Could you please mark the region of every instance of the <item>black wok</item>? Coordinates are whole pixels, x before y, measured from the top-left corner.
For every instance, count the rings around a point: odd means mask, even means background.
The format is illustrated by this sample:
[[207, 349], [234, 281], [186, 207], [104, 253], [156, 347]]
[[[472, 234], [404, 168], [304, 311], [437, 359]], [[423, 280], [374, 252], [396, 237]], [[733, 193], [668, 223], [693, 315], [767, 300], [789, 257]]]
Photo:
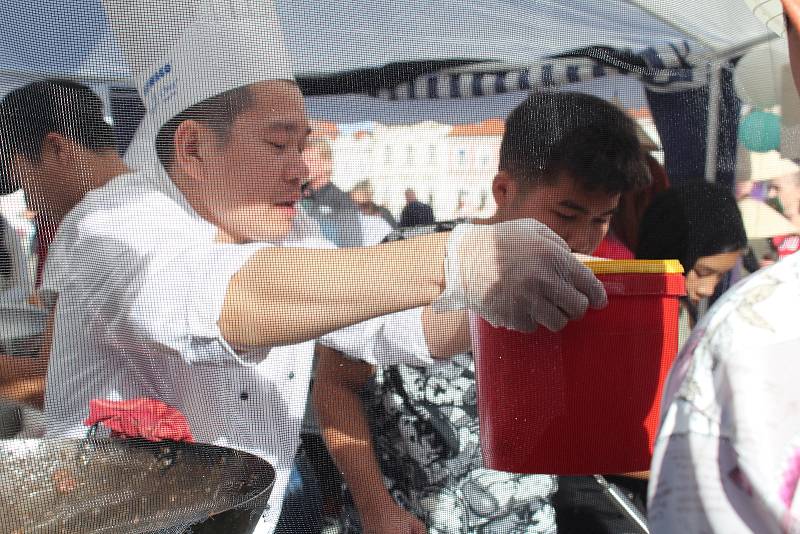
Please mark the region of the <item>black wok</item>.
[[166, 441], [155, 443], [139, 440], [75, 439], [71, 440], [0, 440], [0, 533], [110, 533], [129, 534], [145, 532], [224, 532], [233, 534], [251, 532], [265, 507], [274, 481], [274, 469], [265, 461], [248, 453], [217, 446]]

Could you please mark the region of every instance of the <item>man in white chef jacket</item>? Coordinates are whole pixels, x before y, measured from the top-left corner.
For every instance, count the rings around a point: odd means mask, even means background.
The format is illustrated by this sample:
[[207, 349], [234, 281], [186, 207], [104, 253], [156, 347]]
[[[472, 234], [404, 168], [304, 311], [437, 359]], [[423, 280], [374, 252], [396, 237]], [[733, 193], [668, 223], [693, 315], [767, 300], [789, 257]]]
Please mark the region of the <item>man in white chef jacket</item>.
[[[471, 309], [497, 324], [527, 330], [541, 324], [555, 330], [606, 301], [602, 287], [588, 270], [573, 259], [564, 242], [533, 219], [495, 226], [461, 225], [449, 235], [436, 235], [368, 249], [346, 250], [310, 250], [276, 247], [291, 231], [302, 184], [309, 172], [301, 157], [309, 126], [271, 4], [247, 0], [176, 2], [106, 0], [106, 4], [148, 110], [128, 162], [139, 171], [121, 176], [88, 195], [63, 221], [49, 254], [41, 290], [54, 309], [54, 332], [45, 403], [49, 436], [83, 436], [89, 400], [152, 397], [178, 408], [186, 416], [195, 440], [247, 450], [267, 459], [275, 468], [278, 477], [257, 533], [271, 532], [277, 519], [298, 438], [308, 388], [313, 338], [370, 318], [432, 304], [438, 310]], [[363, 326], [362, 351], [390, 354], [437, 320], [437, 314], [415, 310], [400, 315], [416, 326], [410, 334], [400, 321], [374, 321]], [[427, 347], [402, 350], [405, 356], [427, 358]]]

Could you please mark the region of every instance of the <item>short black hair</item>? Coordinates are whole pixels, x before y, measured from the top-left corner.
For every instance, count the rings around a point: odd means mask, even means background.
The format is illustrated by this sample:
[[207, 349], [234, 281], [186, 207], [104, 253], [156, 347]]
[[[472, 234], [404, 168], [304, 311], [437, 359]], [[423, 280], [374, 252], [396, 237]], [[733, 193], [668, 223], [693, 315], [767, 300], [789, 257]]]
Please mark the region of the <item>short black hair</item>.
[[636, 132], [636, 125], [621, 109], [602, 99], [583, 93], [540, 91], [532, 94], [508, 115], [500, 151], [500, 169], [509, 173], [524, 186], [555, 183], [563, 172], [568, 172], [585, 190], [619, 193], [646, 186], [650, 183], [650, 175]]
[[0, 104], [0, 150], [3, 154], [0, 187], [5, 193], [13, 189], [9, 176], [11, 156], [21, 154], [33, 161], [41, 161], [43, 141], [47, 135], [54, 132], [62, 135], [91, 150], [97, 151], [116, 150], [116, 139], [112, 127], [105, 121], [103, 103], [99, 96], [86, 86], [67, 79], [50, 79], [32, 83], [9, 93]]
[[719, 184], [710, 184], [699, 178], [695, 184], [667, 189], [654, 197], [646, 210], [640, 225], [636, 257], [642, 259], [679, 259], [687, 273], [700, 258], [744, 249], [747, 245], [747, 236], [742, 217], [734, 195], [730, 188]]
[[198, 103], [186, 109], [165, 123], [159, 131], [156, 138], [156, 153], [161, 165], [168, 171], [174, 163], [175, 153], [174, 136], [179, 125], [186, 120], [195, 120], [203, 123], [209, 127], [221, 142], [225, 142], [228, 138], [232, 124], [238, 115], [251, 108], [255, 102], [255, 97], [248, 86], [241, 86], [219, 94]]

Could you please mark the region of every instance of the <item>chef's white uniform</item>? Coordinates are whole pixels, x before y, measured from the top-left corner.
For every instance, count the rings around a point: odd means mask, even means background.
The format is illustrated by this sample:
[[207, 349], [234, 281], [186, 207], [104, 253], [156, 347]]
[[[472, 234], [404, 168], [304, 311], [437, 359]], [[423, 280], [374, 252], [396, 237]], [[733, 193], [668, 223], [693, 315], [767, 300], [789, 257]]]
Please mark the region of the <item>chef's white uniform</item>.
[[[145, 171], [120, 176], [99, 190], [91, 192], [65, 219], [50, 249], [42, 288], [43, 294], [55, 296], [55, 324], [45, 403], [48, 436], [83, 436], [90, 398], [123, 399], [151, 396], [177, 408], [186, 416], [195, 440], [246, 450], [272, 463], [278, 476], [258, 534], [271, 532], [277, 522], [291, 466], [298, 444], [312, 366], [313, 341], [237, 354], [222, 337], [217, 325], [230, 279], [255, 252], [272, 244], [237, 245], [216, 243], [217, 228], [194, 212], [162, 169], [153, 167]], [[384, 364], [402, 361], [420, 365], [431, 361], [427, 346], [422, 333], [419, 309], [371, 321], [325, 336], [324, 343], [373, 361], [377, 354]]]

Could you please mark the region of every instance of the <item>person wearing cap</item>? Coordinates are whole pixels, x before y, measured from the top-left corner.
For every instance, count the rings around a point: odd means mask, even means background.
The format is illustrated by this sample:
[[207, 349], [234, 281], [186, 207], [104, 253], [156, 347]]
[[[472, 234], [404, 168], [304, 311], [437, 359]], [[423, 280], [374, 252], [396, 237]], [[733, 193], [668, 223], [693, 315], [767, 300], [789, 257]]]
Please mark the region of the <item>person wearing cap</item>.
[[[397, 228], [398, 224], [389, 209], [383, 205], [378, 205], [374, 199], [374, 190], [370, 180], [362, 180], [355, 185], [349, 194], [358, 207], [361, 212], [370, 215], [376, 215], [382, 218], [393, 229]], [[464, 217], [456, 217], [460, 219], [464, 219]]]
[[[394, 365], [381, 367], [326, 348], [320, 348], [313, 398], [327, 444], [347, 483], [354, 506], [346, 506], [344, 523], [361, 525], [353, 530], [368, 533], [389, 532], [453, 534], [511, 531], [550, 534], [565, 528], [556, 520], [573, 523], [574, 512], [566, 503], [561, 510], [554, 509], [553, 497], [560, 483], [555, 475], [520, 475], [489, 470], [484, 466], [479, 445], [475, 368], [466, 321], [456, 333], [466, 338], [464, 352], [437, 366]], [[491, 186], [498, 208], [490, 223], [534, 216], [566, 240], [573, 251], [591, 255], [606, 234], [622, 193], [647, 185], [651, 177], [632, 122], [618, 107], [588, 94], [534, 93], [509, 114], [500, 150], [500, 166]], [[630, 524], [613, 509], [613, 527], [624, 528]], [[585, 523], [575, 532], [590, 532]]]
[[[654, 534], [685, 532], [743, 533], [800, 532], [800, 419], [796, 416], [800, 398], [797, 385], [800, 381], [800, 339], [796, 312], [800, 303], [800, 255], [795, 254], [746, 278], [720, 298], [699, 323], [673, 365], [663, 393], [661, 421], [655, 444], [648, 495], [649, 530]], [[800, 0], [769, 0], [750, 2], [756, 14], [781, 35], [785, 30], [795, 85], [800, 88]]]
[[423, 332], [443, 316], [436, 313], [471, 309], [494, 323], [526, 331], [541, 325], [554, 330], [607, 300], [601, 284], [570, 252], [568, 245], [542, 223], [528, 219], [493, 225], [460, 225], [451, 232], [366, 249], [310, 250], [278, 246], [291, 234], [308, 169], [302, 157], [310, 127], [271, 3], [245, 0], [211, 1], [165, 5], [151, 0], [105, 0], [105, 5], [148, 109], [127, 157], [137, 171], [122, 175], [88, 194], [63, 220], [49, 253], [41, 291], [47, 304], [54, 305], [54, 332], [45, 403], [49, 436], [82, 436], [89, 400], [151, 397], [183, 412], [196, 440], [250, 451], [271, 463], [277, 473], [268, 508], [255, 532], [271, 532], [277, 520], [299, 436], [309, 383], [314, 339], [350, 325], [364, 330], [360, 349], [390, 357], [409, 329], [395, 321], [359, 322], [403, 310], [419, 339], [420, 359], [432, 361]]
[[[23, 188], [29, 206], [36, 214], [38, 260], [36, 274], [36, 286], [40, 281], [49, 246], [61, 221], [89, 190], [102, 185], [115, 176], [126, 172], [127, 168], [117, 152], [115, 136], [110, 125], [104, 121], [102, 100], [88, 87], [69, 80], [51, 79], [32, 83], [8, 93], [0, 104], [0, 147], [3, 157], [1, 190], [4, 194]], [[0, 356], [0, 391], [4, 399], [23, 404], [21, 425], [27, 432], [42, 432], [33, 428], [39, 418], [34, 409], [42, 409], [48, 356], [46, 342], [38, 359]]]

